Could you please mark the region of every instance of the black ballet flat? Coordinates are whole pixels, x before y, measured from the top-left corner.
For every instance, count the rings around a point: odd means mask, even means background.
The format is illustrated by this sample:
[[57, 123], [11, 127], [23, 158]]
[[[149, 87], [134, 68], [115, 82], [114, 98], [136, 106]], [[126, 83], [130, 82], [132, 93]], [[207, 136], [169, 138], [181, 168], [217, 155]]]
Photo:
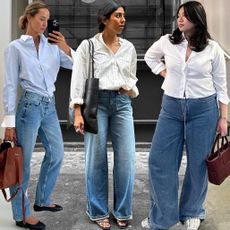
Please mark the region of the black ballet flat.
[[63, 209], [63, 207], [59, 205], [55, 204], [54, 205], [56, 206], [52, 207], [44, 206], [39, 206], [35, 204], [34, 204], [33, 208], [35, 209], [33, 210], [37, 212], [42, 211], [48, 211], [55, 212], [62, 211]]
[[45, 224], [39, 221], [38, 223], [33, 225], [28, 223], [25, 223], [24, 225], [23, 221], [16, 221], [16, 226], [23, 228], [27, 228], [31, 230], [45, 230], [46, 226]]

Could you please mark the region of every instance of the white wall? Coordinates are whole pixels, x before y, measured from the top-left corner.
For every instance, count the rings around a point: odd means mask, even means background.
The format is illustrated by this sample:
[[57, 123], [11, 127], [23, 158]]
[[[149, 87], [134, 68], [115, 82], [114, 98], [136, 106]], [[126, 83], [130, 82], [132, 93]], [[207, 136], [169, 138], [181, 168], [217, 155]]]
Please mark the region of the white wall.
[[[0, 122], [2, 121], [3, 117], [3, 102], [2, 95], [3, 87], [4, 67], [4, 58], [3, 53], [4, 55], [4, 50], [8, 44], [11, 40], [11, 22], [12, 14], [11, 16], [12, 8], [12, 1], [10, 0], [6, 0], [8, 1], [1, 1], [0, 13], [1, 29], [1, 33], [0, 52], [0, 97]], [[3, 131], [4, 131], [1, 127], [0, 130], [0, 138], [4, 137], [3, 136]]]
[[[230, 9], [230, 1], [228, 0], [200, 0], [200, 1], [203, 5], [206, 11], [209, 31], [211, 35], [221, 46], [229, 55], [230, 53], [230, 41], [229, 43], [230, 35], [230, 27], [229, 29], [230, 19], [229, 15]], [[230, 60], [227, 60], [227, 71], [228, 93], [230, 97]], [[229, 111], [228, 120], [230, 120], [230, 105], [229, 107]]]
[[[227, 53], [230, 55], [230, 41], [229, 43], [230, 35], [230, 27], [229, 29], [230, 19], [229, 15], [230, 9], [230, 1], [228, 0], [198, 0], [204, 7], [207, 15], [208, 29], [213, 39], [217, 41], [225, 51]], [[230, 60], [226, 60], [227, 68], [227, 75], [228, 93], [230, 97]], [[230, 104], [229, 107], [228, 119], [230, 122]], [[186, 2], [190, 0], [185, 0], [182, 2]]]
[[229, 53], [230, 53], [230, 45], [229, 41], [230, 35], [229, 25], [230, 21], [229, 15], [230, 9], [230, 1], [228, 0], [217, 0], [219, 1], [213, 0], [203, 0], [201, 1], [204, 6], [207, 13], [207, 15], [209, 30], [214, 39], [218, 40], [224, 49]]

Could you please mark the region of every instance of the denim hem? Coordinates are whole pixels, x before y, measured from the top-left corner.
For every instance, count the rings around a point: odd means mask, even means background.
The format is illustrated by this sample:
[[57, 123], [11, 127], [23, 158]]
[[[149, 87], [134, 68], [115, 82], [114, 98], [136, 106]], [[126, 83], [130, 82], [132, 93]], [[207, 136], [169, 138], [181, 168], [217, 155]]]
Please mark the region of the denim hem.
[[[14, 217], [13, 215], [13, 220], [17, 222], [23, 221], [23, 215], [19, 217]], [[30, 212], [29, 214], [25, 213], [25, 219], [26, 219], [31, 216]]]
[[173, 223], [169, 225], [167, 226], [169, 227], [162, 227], [162, 225], [155, 224], [153, 223], [152, 225], [149, 218], [149, 222], [150, 228], [152, 230], [168, 230], [173, 226], [179, 222], [179, 219], [178, 221]]
[[45, 207], [49, 206], [53, 204], [52, 202], [50, 203], [42, 203], [44, 202], [38, 203], [36, 202], [33, 204], [41, 207]]
[[[170, 228], [163, 228], [155, 227], [151, 225], [150, 226], [150, 230], [168, 230]], [[173, 226], [173, 225], [172, 224], [172, 226]]]
[[118, 217], [113, 213], [112, 213], [115, 219], [118, 220], [122, 221], [125, 220], [132, 220], [133, 218], [133, 216], [132, 215], [120, 217]]
[[191, 216], [185, 217], [179, 220], [182, 222], [182, 223], [189, 219], [194, 218], [199, 218], [201, 221], [205, 220], [205, 215], [199, 215], [201, 216], [197, 215], [199, 216]]
[[107, 218], [109, 218], [109, 213], [106, 214], [102, 216], [91, 216], [87, 210], [86, 213], [91, 221], [95, 221], [100, 220]]

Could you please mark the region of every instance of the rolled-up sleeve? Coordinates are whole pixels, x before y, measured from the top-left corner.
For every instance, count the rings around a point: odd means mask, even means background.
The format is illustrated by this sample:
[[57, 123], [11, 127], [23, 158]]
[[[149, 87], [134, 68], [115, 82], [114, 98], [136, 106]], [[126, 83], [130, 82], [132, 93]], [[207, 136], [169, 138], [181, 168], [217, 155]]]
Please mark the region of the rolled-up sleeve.
[[226, 106], [229, 102], [229, 98], [227, 92], [226, 70], [226, 62], [223, 51], [220, 46], [216, 43], [216, 46], [214, 58], [212, 65], [213, 72], [212, 70], [214, 86], [216, 90], [217, 94], [217, 99], [224, 104], [226, 104]]
[[85, 84], [88, 74], [88, 69], [89, 61], [88, 63], [89, 57], [89, 52], [85, 51], [90, 48], [88, 48], [87, 40], [83, 40], [77, 49], [75, 54], [73, 58], [74, 59], [72, 73], [71, 79], [70, 96], [70, 103], [69, 108], [73, 108], [75, 104], [83, 104], [83, 99]]
[[130, 72], [131, 78], [132, 79], [134, 79], [135, 84], [132, 88], [131, 91], [132, 89], [132, 96], [130, 97], [134, 98], [138, 96], [139, 95], [139, 91], [136, 85], [137, 80], [136, 76], [137, 66], [137, 56], [136, 51], [133, 45], [132, 57], [131, 62]]

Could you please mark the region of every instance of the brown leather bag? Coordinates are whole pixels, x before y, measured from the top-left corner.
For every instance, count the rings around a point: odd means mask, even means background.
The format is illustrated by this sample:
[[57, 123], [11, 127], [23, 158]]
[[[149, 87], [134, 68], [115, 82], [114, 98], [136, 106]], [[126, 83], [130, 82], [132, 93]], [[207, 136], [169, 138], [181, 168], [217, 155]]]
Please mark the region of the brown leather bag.
[[[1, 189], [4, 196], [5, 200], [9, 202], [10, 201], [17, 195], [18, 191], [23, 189], [21, 187], [23, 176], [23, 154], [22, 149], [21, 147], [16, 145], [16, 143], [13, 147], [10, 142], [5, 141], [1, 144], [0, 149], [0, 189]], [[16, 191], [12, 194], [10, 198], [7, 198], [7, 194], [5, 190], [7, 188], [9, 188], [13, 186], [17, 186], [17, 187]], [[23, 216], [23, 220], [25, 223], [25, 218], [24, 197], [24, 192], [22, 191], [22, 204]]]
[[21, 185], [22, 181], [23, 165], [23, 158], [22, 151], [21, 147], [20, 147], [16, 145], [12, 147], [10, 142], [4, 142], [1, 144], [0, 159], [0, 189], [3, 189], [11, 187], [17, 185]]
[[219, 133], [216, 137], [211, 153], [207, 159], [206, 161], [207, 165], [208, 173], [208, 177], [210, 182], [216, 185], [220, 185], [230, 174], [230, 143], [225, 135], [223, 138]]

